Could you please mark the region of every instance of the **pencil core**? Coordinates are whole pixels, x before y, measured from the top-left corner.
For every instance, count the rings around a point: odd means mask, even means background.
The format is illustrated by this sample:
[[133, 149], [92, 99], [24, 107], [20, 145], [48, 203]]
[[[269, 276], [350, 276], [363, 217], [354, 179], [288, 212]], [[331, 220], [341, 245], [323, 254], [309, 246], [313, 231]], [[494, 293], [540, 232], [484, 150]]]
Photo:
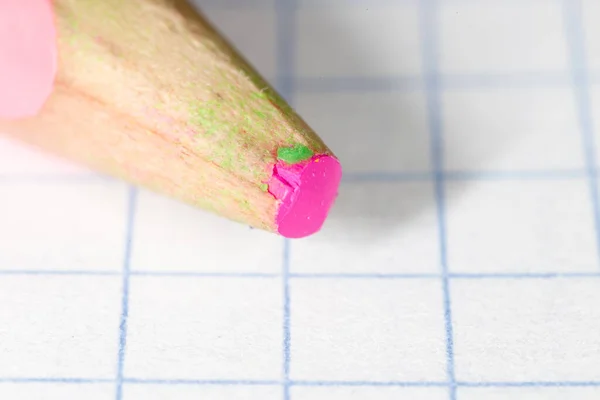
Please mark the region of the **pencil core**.
[[340, 163], [332, 156], [316, 156], [305, 162], [291, 165], [280, 162], [274, 168], [274, 172], [269, 184], [269, 192], [281, 201], [276, 219], [279, 235], [290, 238], [299, 238], [308, 236], [320, 230], [325, 221], [338, 193], [338, 189], [342, 174]]
[[0, 117], [8, 119], [30, 117], [37, 114], [52, 91], [56, 69], [57, 58], [56, 37], [52, 7], [52, 2], [48, 0], [0, 0]]

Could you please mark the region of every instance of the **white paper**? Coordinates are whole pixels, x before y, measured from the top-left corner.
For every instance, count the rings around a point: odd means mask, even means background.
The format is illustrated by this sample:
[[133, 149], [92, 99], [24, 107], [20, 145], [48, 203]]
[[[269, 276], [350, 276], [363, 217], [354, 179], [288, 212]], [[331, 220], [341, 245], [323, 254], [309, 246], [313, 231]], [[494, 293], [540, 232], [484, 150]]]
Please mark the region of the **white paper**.
[[595, 0], [451, 0], [295, 1], [203, 0], [202, 9], [262, 73], [274, 83], [339, 156], [345, 173], [338, 200], [323, 230], [311, 238], [290, 241], [222, 219], [144, 190], [133, 190], [125, 184], [0, 138], [0, 399], [15, 400], [383, 400], [400, 399], [423, 400], [588, 400], [600, 398], [600, 283], [597, 179], [600, 119], [600, 4]]

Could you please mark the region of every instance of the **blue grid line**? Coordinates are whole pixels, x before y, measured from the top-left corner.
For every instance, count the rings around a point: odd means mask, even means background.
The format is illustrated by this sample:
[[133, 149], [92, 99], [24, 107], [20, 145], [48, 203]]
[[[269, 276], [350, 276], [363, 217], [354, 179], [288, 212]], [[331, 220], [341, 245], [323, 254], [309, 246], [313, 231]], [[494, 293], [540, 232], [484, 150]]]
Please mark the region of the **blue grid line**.
[[97, 271], [89, 270], [91, 271], [79, 270], [0, 270], [0, 275], [53, 275], [84, 276], [120, 276], [122, 272], [108, 271]]
[[[312, 386], [345, 387], [349, 386], [374, 387], [445, 387], [452, 385], [447, 382], [425, 381], [331, 381], [291, 381], [292, 386]], [[600, 381], [550, 381], [496, 382], [480, 382], [456, 381], [452, 386], [461, 387], [600, 387]]]
[[[275, 4], [277, 41], [276, 48], [278, 79], [278, 90], [287, 101], [292, 105], [295, 86], [292, 77], [295, 70], [294, 65], [295, 41], [296, 0], [276, 0]], [[291, 330], [290, 325], [291, 317], [289, 275], [291, 243], [289, 239], [283, 239], [282, 281], [283, 297], [283, 337], [282, 344], [283, 400], [290, 400], [290, 383], [291, 347]]]
[[452, 316], [446, 248], [446, 228], [443, 165], [442, 110], [439, 86], [438, 65], [438, 46], [436, 22], [438, 7], [437, 0], [423, 0], [420, 4], [419, 10], [420, 36], [423, 63], [425, 72], [427, 115], [430, 133], [432, 166], [435, 176], [434, 184], [440, 254], [439, 259], [442, 277], [444, 319], [446, 343], [446, 370], [449, 386], [449, 400], [456, 400], [456, 382], [454, 368], [454, 353]]
[[596, 246], [600, 261], [600, 205], [598, 189], [596, 178], [596, 166], [594, 132], [588, 86], [586, 67], [585, 36], [583, 31], [582, 6], [580, 0], [562, 0], [563, 8], [565, 32], [570, 56], [573, 87], [577, 104], [580, 129], [584, 149], [585, 164], [587, 170], [591, 204], [594, 217], [594, 225], [596, 236]]
[[493, 73], [484, 74], [482, 73], [464, 74], [439, 74], [439, 86], [445, 90], [476, 90], [502, 87], [503, 88], [519, 89], [524, 88], [537, 88], [541, 87], [545, 88], [560, 87], [569, 85], [570, 83], [568, 71], [540, 71], [536, 72]]
[[331, 387], [444, 387], [448, 386], [448, 382], [417, 381], [311, 381], [299, 380], [292, 382], [292, 386], [305, 386], [316, 387], [320, 386]]
[[[503, 171], [499, 170], [495, 171], [441, 171], [437, 174], [445, 181], [482, 181], [511, 180], [515, 181], [522, 180], [551, 180], [582, 179], [588, 177], [588, 171], [581, 169], [558, 169], [552, 170], [529, 170]], [[343, 183], [385, 182], [414, 182], [435, 180], [436, 174], [425, 172], [412, 172], [408, 173], [400, 172], [396, 173], [392, 172], [377, 172], [353, 172], [347, 173], [343, 178]]]
[[173, 278], [182, 277], [214, 278], [278, 278], [282, 275], [275, 273], [263, 273], [241, 272], [225, 272], [221, 273], [217, 272], [205, 272], [183, 271], [131, 271], [129, 274], [141, 277], [175, 277]]
[[117, 363], [116, 386], [116, 400], [122, 400], [123, 375], [127, 336], [127, 326], [129, 311], [129, 294], [130, 266], [133, 232], [133, 227], [135, 216], [135, 210], [137, 201], [137, 189], [130, 186], [128, 198], [128, 212], [126, 224], [126, 239], [123, 263], [122, 296], [121, 302], [122, 306], [119, 327], [119, 339]]
[[[516, 89], [538, 87], [550, 88], [555, 87], [568, 87], [571, 83], [568, 71], [558, 71], [552, 72], [540, 71], [535, 73], [531, 72], [499, 74], [489, 73], [457, 74], [438, 74], [440, 88], [446, 90], [478, 90], [502, 87]], [[293, 78], [298, 91], [304, 93], [376, 92], [409, 92], [426, 89], [426, 84], [421, 76], [415, 75], [408, 75], [404, 76], [368, 77], [355, 76], [337, 77], [312, 77], [308, 76]]]
[[87, 384], [108, 383], [112, 383], [116, 382], [112, 379], [79, 378], [70, 377], [54, 378], [21, 377], [12, 378], [8, 377], [0, 378], [0, 383], [47, 383], [52, 384], [50, 383], [75, 384]]
[[[280, 386], [284, 382], [273, 380], [241, 380], [197, 379], [157, 379], [123, 378], [123, 383], [142, 385], [183, 385], [206, 386]], [[290, 380], [288, 386], [323, 387], [449, 387], [449, 382], [430, 381], [344, 381]], [[499, 388], [518, 387], [600, 387], [600, 381], [511, 381], [507, 382], [485, 381], [476, 382], [470, 381], [455, 381], [455, 387], [495, 387]], [[36, 378], [21, 377], [17, 378], [0, 378], [0, 383], [21, 383], [25, 384], [32, 383], [57, 384], [94, 384], [115, 383], [114, 379], [74, 378]]]
[[471, 171], [449, 171], [441, 173], [442, 179], [446, 181], [450, 180], [454, 181], [475, 180], [481, 181], [492, 180], [552, 180], [575, 179], [586, 178], [586, 171], [577, 169], [565, 169], [561, 170], [534, 170], [512, 171], [481, 171], [477, 172]]
[[463, 387], [596, 387], [600, 386], [600, 381], [527, 381], [525, 382], [457, 382], [457, 385]]
[[351, 92], [377, 92], [381, 91], [386, 92], [423, 90], [423, 85], [422, 78], [418, 76], [378, 77], [369, 77], [350, 76], [346, 77], [302, 77], [292, 78], [298, 91], [304, 93], [328, 93]]
[[449, 273], [448, 277], [452, 279], [559, 279], [588, 278], [600, 278], [600, 272], [572, 272], [566, 273], [556, 272], [554, 273], [550, 272], [548, 273], [487, 273], [489, 274], [481, 273]]
[[428, 181], [433, 179], [433, 174], [426, 172], [397, 172], [399, 173], [380, 171], [382, 172], [377, 172], [345, 172], [342, 178], [342, 183], [352, 183], [375, 182], [402, 181], [408, 182], [419, 181]]
[[493, 273], [451, 273], [449, 272], [445, 274], [409, 273], [401, 273], [397, 274], [393, 273], [366, 273], [362, 274], [344, 273], [332, 274], [306, 273], [302, 274], [298, 273], [290, 274], [289, 277], [295, 279], [393, 279], [439, 279], [446, 276], [450, 279], [562, 279], [585, 278], [600, 278], [600, 272], [571, 272], [565, 273], [559, 272], [537, 273]]
[[[556, 279], [593, 278], [600, 278], [600, 272], [582, 272], [516, 272], [508, 273], [500, 272], [478, 273], [447, 273], [446, 276], [450, 279]], [[287, 280], [296, 279], [388, 279], [392, 280], [401, 279], [441, 279], [444, 275], [437, 273], [291, 273], [287, 272]], [[226, 278], [249, 279], [281, 279], [284, 274], [238, 273], [213, 273], [180, 271], [166, 272], [149, 272], [139, 271], [129, 273], [129, 276], [177, 278], [185, 277], [196, 278]], [[121, 276], [122, 273], [99, 271], [35, 270], [0, 270], [0, 275], [27, 275], [50, 276]], [[290, 255], [284, 255], [284, 262], [290, 264], [285, 259]]]
[[284, 239], [283, 281], [283, 289], [284, 299], [283, 304], [284, 310], [283, 314], [284, 318], [283, 325], [283, 369], [284, 381], [283, 385], [284, 389], [284, 400], [290, 400], [290, 377], [291, 355], [291, 323], [290, 300], [289, 267], [290, 269], [290, 256], [291, 244], [289, 239]]
[[128, 384], [145, 384], [168, 385], [204, 385], [211, 386], [209, 385], [232, 386], [268, 386], [281, 385], [282, 382], [274, 380], [230, 380], [208, 379], [205, 380], [201, 379], [193, 380], [195, 379], [151, 379], [129, 378], [122, 379]]
[[437, 274], [403, 273], [396, 274], [392, 273], [336, 273], [293, 273], [289, 274], [289, 278], [310, 279], [417, 279], [432, 278], [439, 279], [441, 275]]

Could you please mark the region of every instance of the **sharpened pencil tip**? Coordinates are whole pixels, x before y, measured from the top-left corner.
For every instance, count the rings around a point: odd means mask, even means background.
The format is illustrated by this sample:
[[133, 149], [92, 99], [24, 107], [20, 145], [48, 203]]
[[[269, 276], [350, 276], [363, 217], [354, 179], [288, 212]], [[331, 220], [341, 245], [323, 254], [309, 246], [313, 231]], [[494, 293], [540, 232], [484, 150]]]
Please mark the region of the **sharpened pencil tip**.
[[277, 217], [278, 233], [287, 238], [300, 238], [312, 235], [321, 229], [338, 194], [338, 190], [342, 175], [342, 169], [338, 160], [331, 156], [322, 155], [316, 156], [305, 162], [292, 165], [280, 162], [274, 167], [273, 175], [269, 184], [269, 192], [275, 196], [280, 202]]

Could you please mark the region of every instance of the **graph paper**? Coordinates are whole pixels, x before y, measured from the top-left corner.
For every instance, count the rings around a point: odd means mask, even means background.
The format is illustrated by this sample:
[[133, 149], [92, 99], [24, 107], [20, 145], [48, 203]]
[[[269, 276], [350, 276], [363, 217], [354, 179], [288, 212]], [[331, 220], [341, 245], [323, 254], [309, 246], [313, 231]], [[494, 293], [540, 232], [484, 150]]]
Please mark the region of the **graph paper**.
[[600, 398], [600, 209], [597, 178], [600, 117], [600, 3], [596, 0], [262, 0], [205, 0], [198, 3], [206, 14], [283, 94], [341, 158], [345, 174], [338, 200], [323, 230], [311, 238], [291, 241], [238, 225], [0, 138], [0, 400], [400, 400], [588, 400]]

